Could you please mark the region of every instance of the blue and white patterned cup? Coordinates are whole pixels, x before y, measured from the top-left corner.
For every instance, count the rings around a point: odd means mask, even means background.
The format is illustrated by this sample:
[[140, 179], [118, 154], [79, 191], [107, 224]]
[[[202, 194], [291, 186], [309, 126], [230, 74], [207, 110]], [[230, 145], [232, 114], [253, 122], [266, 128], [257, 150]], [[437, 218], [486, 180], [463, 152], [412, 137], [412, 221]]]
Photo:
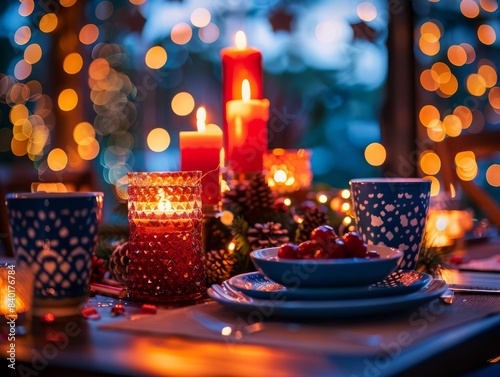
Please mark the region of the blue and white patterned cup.
[[21, 266], [28, 265], [34, 275], [34, 289], [33, 314], [39, 316], [49, 312], [59, 317], [78, 314], [81, 304], [87, 299], [91, 274], [92, 254], [98, 238], [98, 227], [102, 216], [103, 192], [86, 192], [52, 193], [38, 192], [36, 193], [11, 193], [6, 195], [6, 203], [8, 214], [9, 226], [16, 263]]
[[357, 229], [367, 244], [382, 245], [393, 247], [399, 249], [405, 254], [399, 265], [397, 269], [411, 270], [415, 268], [425, 228], [430, 197], [431, 181], [417, 178], [366, 178], [350, 180], [350, 184]]

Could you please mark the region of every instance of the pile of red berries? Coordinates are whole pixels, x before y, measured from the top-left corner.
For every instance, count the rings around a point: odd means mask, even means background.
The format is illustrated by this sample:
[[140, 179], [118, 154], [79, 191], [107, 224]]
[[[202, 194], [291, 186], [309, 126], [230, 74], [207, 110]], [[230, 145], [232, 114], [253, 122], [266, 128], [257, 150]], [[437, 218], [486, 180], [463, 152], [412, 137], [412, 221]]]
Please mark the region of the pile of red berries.
[[323, 225], [316, 228], [311, 232], [310, 239], [299, 244], [299, 245], [288, 243], [281, 246], [278, 251], [278, 257], [285, 259], [330, 259], [353, 258], [379, 258], [380, 256], [378, 252], [374, 250], [368, 250], [367, 246], [357, 232], [349, 232], [340, 237], [336, 233], [332, 227], [327, 225]]

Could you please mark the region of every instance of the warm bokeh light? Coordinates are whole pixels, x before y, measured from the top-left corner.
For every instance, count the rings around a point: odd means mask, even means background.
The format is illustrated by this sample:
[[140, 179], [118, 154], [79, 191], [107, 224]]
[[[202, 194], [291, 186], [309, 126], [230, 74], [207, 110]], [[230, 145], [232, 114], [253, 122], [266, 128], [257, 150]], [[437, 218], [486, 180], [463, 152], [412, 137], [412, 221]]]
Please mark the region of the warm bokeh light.
[[54, 148], [56, 149], [51, 150], [48, 155], [47, 158], [47, 163], [49, 168], [54, 171], [60, 171], [66, 168], [68, 161], [68, 157], [65, 151], [59, 148]]
[[460, 4], [460, 9], [463, 15], [468, 18], [474, 18], [478, 16], [480, 11], [478, 4], [473, 0], [462, 0]]
[[447, 97], [451, 96], [457, 92], [458, 88], [458, 81], [455, 75], [451, 74], [449, 79], [447, 82], [439, 84], [439, 88], [437, 93], [442, 97]]
[[364, 155], [366, 160], [370, 165], [375, 166], [379, 166], [383, 164], [385, 162], [386, 158], [386, 151], [383, 145], [379, 143], [371, 143], [365, 148]]
[[496, 40], [496, 33], [492, 26], [485, 24], [479, 26], [477, 33], [478, 38], [483, 44], [488, 45], [492, 45]]
[[476, 162], [475, 155], [472, 151], [464, 151], [456, 154], [455, 159], [456, 170], [457, 176], [461, 179], [465, 181], [470, 181], [474, 179], [477, 175], [478, 171], [478, 167]]
[[21, 16], [25, 17], [29, 16], [33, 12], [35, 5], [33, 0], [23, 0], [25, 1], [21, 1], [21, 3], [19, 6], [18, 12]]
[[377, 16], [377, 9], [375, 5], [373, 3], [369, 2], [362, 2], [356, 7], [356, 11], [359, 18], [364, 21], [367, 22], [373, 21]]
[[466, 51], [467, 55], [467, 59], [466, 64], [470, 64], [475, 61], [476, 57], [476, 53], [474, 49], [470, 44], [466, 43], [460, 43], [460, 46]]
[[74, 109], [77, 105], [78, 103], [78, 95], [74, 89], [68, 88], [69, 89], [65, 89], [59, 94], [58, 99], [58, 105], [61, 110], [66, 111], [70, 111]]
[[70, 7], [74, 5], [77, 1], [78, 0], [59, 0], [59, 3], [64, 7]]
[[448, 136], [453, 137], [459, 136], [462, 130], [462, 126], [460, 118], [458, 116], [451, 114], [449, 114], [444, 118], [442, 123], [444, 131]]
[[66, 73], [71, 74], [75, 74], [79, 72], [82, 68], [83, 66], [83, 60], [82, 56], [78, 53], [74, 52], [76, 53], [71, 53], [66, 56], [63, 61], [63, 68]]
[[209, 10], [205, 8], [196, 8], [191, 14], [190, 19], [191, 23], [195, 26], [201, 28], [206, 26], [210, 23], [211, 19], [211, 15]]
[[459, 45], [453, 45], [448, 48], [447, 55], [448, 58], [451, 63], [452, 64], [456, 66], [463, 66], [467, 61], [467, 53], [463, 47]]
[[79, 143], [77, 147], [78, 155], [84, 160], [92, 160], [98, 156], [100, 150], [100, 146], [98, 141], [96, 139], [92, 138], [87, 138], [85, 143], [80, 144]]
[[183, 116], [189, 115], [193, 110], [195, 106], [195, 102], [193, 97], [190, 93], [186, 92], [181, 92], [176, 94], [173, 98], [171, 102], [171, 106], [172, 110], [176, 115]]
[[440, 120], [440, 113], [438, 109], [434, 106], [432, 105], [426, 105], [421, 108], [421, 109], [419, 113], [419, 119], [422, 124], [426, 127], [433, 127], [436, 123], [436, 122]]
[[20, 27], [19, 27], [14, 35], [14, 42], [19, 45], [22, 45], [27, 44], [31, 37], [31, 29], [27, 26], [22, 26]]
[[95, 133], [94, 127], [88, 122], [80, 122], [80, 123], [76, 125], [73, 131], [73, 137], [76, 143], [79, 144], [84, 144], [88, 143], [90, 139], [94, 139], [96, 134]]
[[147, 0], [129, 0], [130, 3], [134, 5], [140, 5], [144, 4]]
[[486, 180], [488, 184], [494, 187], [500, 187], [500, 164], [491, 164], [486, 171]]
[[466, 86], [469, 93], [475, 96], [482, 96], [486, 91], [486, 82], [484, 78], [478, 74], [473, 73], [468, 76], [466, 80]]
[[161, 46], [152, 46], [147, 52], [145, 56], [145, 62], [148, 67], [152, 69], [158, 69], [162, 67], [166, 64], [167, 60], [167, 53], [165, 49]]
[[496, 87], [491, 88], [491, 89], [488, 94], [488, 99], [491, 106], [495, 109], [500, 110], [500, 87], [494, 86]]
[[340, 196], [344, 199], [348, 199], [350, 198], [351, 194], [350, 190], [346, 189], [343, 189], [345, 190], [342, 190]]
[[427, 69], [423, 71], [422, 72], [420, 76], [420, 84], [421, 84], [423, 88], [430, 92], [435, 91], [439, 88], [439, 83], [433, 78], [431, 69]]
[[460, 119], [463, 130], [469, 128], [472, 122], [472, 113], [470, 109], [468, 107], [464, 106], [458, 106], [454, 109], [453, 114], [455, 115]]
[[34, 64], [38, 62], [41, 59], [42, 55], [42, 50], [39, 44], [35, 43], [32, 44], [28, 46], [27, 46], [24, 52], [24, 58], [26, 62], [30, 64]]
[[99, 35], [99, 30], [97, 26], [93, 24], [88, 24], [84, 26], [80, 30], [79, 34], [79, 38], [80, 42], [86, 45], [89, 45], [93, 43], [98, 39]]
[[431, 192], [430, 190], [431, 196], [436, 196], [439, 194], [440, 190], [440, 183], [438, 179], [436, 177], [432, 176], [426, 176], [422, 178], [432, 181], [431, 182]]
[[191, 40], [192, 36], [192, 29], [190, 25], [186, 23], [178, 23], [172, 28], [170, 36], [173, 42], [179, 45], [183, 45], [187, 43]]
[[148, 133], [147, 140], [147, 144], [150, 149], [155, 152], [161, 152], [165, 150], [169, 147], [171, 139], [168, 131], [162, 128], [155, 128]]
[[487, 88], [491, 88], [496, 85], [498, 78], [498, 77], [497, 73], [495, 69], [492, 65], [492, 63], [488, 64], [484, 64], [480, 66], [478, 70], [478, 74], [485, 80], [485, 85]]
[[17, 63], [16, 64], [14, 68], [14, 76], [19, 80], [23, 80], [27, 78], [31, 73], [32, 72], [32, 68], [31, 64], [30, 64], [23, 59], [24, 60], [21, 60]]
[[23, 124], [26, 119], [28, 119], [29, 115], [29, 111], [27, 107], [23, 104], [16, 104], [10, 109], [9, 116], [10, 122], [14, 125], [18, 125]]
[[431, 72], [431, 74], [433, 78], [436, 82], [440, 84], [444, 84], [450, 81], [452, 74], [450, 69], [445, 63], [441, 62], [437, 62], [432, 65]]
[[421, 36], [419, 39], [419, 47], [422, 52], [426, 55], [430, 56], [434, 56], [439, 53], [440, 49], [440, 43], [439, 41], [431, 42], [428, 41], [428, 38]]
[[58, 21], [57, 15], [53, 13], [48, 13], [41, 17], [39, 24], [39, 28], [42, 32], [47, 33], [49, 33], [53, 31], [57, 27]]
[[92, 62], [89, 67], [89, 77], [95, 80], [102, 80], [106, 78], [110, 71], [110, 67], [109, 64], [106, 59], [100, 58], [98, 58], [93, 61]]
[[429, 175], [436, 175], [440, 171], [441, 167], [441, 161], [439, 157], [435, 152], [426, 150], [422, 153], [420, 159], [420, 167], [423, 173]]
[[422, 24], [420, 28], [420, 35], [429, 34], [435, 35], [436, 39], [440, 39], [442, 34], [441, 31], [441, 27], [439, 26], [438, 25], [436, 20], [431, 20], [433, 21], [428, 21]]
[[427, 134], [430, 139], [435, 142], [439, 142], [445, 139], [446, 134], [442, 126], [442, 122], [440, 121], [436, 121], [438, 122], [433, 122], [433, 126], [427, 128]]
[[497, 0], [479, 0], [479, 3], [482, 8], [486, 11], [489, 12], [493, 12], [497, 10], [498, 9], [498, 5]]

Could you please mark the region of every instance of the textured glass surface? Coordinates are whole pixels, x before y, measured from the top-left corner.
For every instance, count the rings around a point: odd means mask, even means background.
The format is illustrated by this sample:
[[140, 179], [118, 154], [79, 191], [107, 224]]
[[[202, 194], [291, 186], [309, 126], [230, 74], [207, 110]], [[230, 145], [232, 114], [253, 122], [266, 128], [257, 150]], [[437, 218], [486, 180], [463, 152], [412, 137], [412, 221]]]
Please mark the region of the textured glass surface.
[[202, 215], [201, 206], [201, 171], [173, 172], [151, 173], [141, 172], [129, 173], [128, 202], [130, 265], [129, 296], [134, 300], [157, 302], [165, 302], [194, 299], [202, 296], [206, 289], [201, 234]]

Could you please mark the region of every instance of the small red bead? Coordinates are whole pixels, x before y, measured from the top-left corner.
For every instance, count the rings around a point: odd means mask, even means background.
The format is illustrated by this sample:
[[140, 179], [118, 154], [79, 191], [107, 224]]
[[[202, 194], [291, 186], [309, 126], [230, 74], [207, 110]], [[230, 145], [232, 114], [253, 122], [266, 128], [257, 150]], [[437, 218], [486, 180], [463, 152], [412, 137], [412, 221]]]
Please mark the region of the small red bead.
[[111, 310], [111, 314], [112, 316], [116, 316], [124, 313], [125, 311], [125, 309], [123, 305], [119, 304], [115, 304], [112, 308]]
[[85, 308], [81, 310], [83, 317], [86, 319], [99, 319], [100, 317], [100, 315], [95, 308]]
[[56, 320], [55, 316], [51, 313], [45, 313], [41, 318], [41, 322], [46, 323], [52, 323]]
[[145, 304], [143, 304], [140, 310], [140, 314], [155, 314], [157, 313], [157, 309], [155, 305]]

